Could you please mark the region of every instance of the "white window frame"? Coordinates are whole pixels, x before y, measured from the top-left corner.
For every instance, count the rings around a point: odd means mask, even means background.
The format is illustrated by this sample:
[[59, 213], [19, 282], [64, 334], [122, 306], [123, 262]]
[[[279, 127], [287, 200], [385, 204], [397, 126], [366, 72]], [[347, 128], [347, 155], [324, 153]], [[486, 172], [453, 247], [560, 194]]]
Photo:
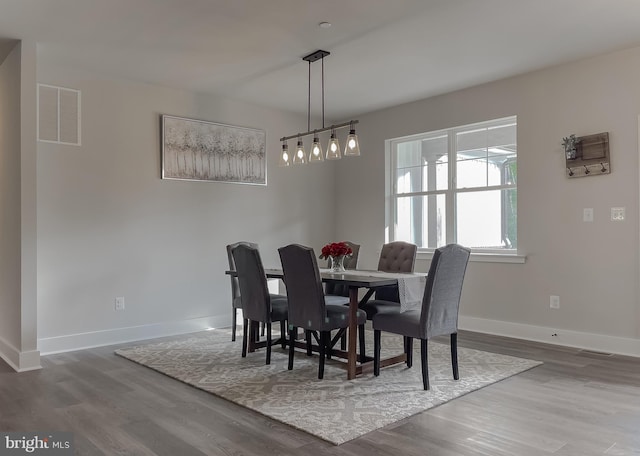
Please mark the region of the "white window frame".
[[[446, 194], [446, 212], [447, 216], [446, 235], [447, 242], [455, 242], [456, 230], [455, 224], [457, 217], [455, 213], [455, 195], [480, 190], [476, 187], [468, 189], [460, 189], [456, 187], [456, 149], [455, 138], [458, 133], [470, 131], [474, 129], [501, 126], [511, 123], [517, 124], [517, 115], [445, 129], [385, 140], [385, 209], [386, 243], [395, 240], [395, 222], [396, 206], [398, 197], [420, 196], [430, 194]], [[448, 171], [449, 175], [447, 189], [436, 191], [425, 191], [406, 193], [397, 193], [396, 178], [397, 173], [395, 156], [397, 144], [423, 139], [434, 138], [438, 136], [448, 136]], [[518, 252], [517, 248], [503, 248], [499, 249], [472, 249], [471, 261], [521, 263], [525, 262], [526, 257]], [[480, 191], [501, 190], [513, 188], [517, 189], [517, 180], [516, 184], [484, 186]], [[419, 259], [430, 259], [435, 249], [420, 247], [418, 253]]]

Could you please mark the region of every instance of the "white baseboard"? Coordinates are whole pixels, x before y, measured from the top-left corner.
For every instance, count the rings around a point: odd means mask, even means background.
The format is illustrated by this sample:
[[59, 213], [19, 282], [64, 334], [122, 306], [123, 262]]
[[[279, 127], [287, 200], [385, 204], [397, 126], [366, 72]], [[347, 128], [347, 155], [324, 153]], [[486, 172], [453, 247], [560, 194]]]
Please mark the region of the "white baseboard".
[[21, 352], [11, 344], [2, 338], [0, 338], [0, 357], [13, 369], [18, 372], [23, 372], [33, 370], [41, 369], [40, 360], [40, 353], [36, 350]]
[[459, 328], [465, 330], [552, 344], [557, 345], [630, 356], [640, 357], [640, 339], [624, 338], [605, 335], [572, 331], [561, 329], [536, 326], [471, 317], [461, 316], [459, 318]]
[[195, 332], [213, 328], [228, 327], [231, 323], [230, 315], [222, 316], [203, 317], [194, 319], [137, 326], [66, 335], [39, 339], [38, 346], [42, 355], [46, 355], [116, 344]]
[[[206, 317], [175, 322], [170, 322], [83, 333], [38, 339], [39, 352], [20, 353], [0, 338], [0, 356], [13, 368], [20, 371], [40, 368], [38, 354], [45, 355], [155, 338], [201, 331], [211, 328], [229, 327], [231, 318], [228, 316]], [[557, 345], [637, 357], [640, 357], [640, 339], [624, 338], [552, 328], [471, 317], [460, 315], [459, 320], [459, 329]]]

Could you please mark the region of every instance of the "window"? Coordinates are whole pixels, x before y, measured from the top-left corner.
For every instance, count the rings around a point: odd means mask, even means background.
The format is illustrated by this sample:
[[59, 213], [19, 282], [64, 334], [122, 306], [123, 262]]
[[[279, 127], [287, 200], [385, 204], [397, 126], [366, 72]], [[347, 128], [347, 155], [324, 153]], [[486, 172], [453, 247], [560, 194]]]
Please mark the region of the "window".
[[516, 140], [517, 120], [515, 116], [507, 118], [401, 138], [387, 141], [390, 191], [388, 202], [389, 229], [390, 239], [412, 242], [425, 249], [433, 249], [454, 242], [472, 248], [475, 252], [494, 253], [515, 253], [517, 249], [517, 149]]

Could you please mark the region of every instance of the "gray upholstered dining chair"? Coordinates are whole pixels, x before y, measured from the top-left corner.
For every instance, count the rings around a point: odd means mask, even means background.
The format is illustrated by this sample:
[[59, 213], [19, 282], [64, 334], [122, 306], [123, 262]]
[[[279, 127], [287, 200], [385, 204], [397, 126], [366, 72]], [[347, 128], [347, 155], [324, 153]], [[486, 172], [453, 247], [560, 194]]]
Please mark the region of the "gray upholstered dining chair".
[[271, 322], [280, 321], [281, 337], [276, 343], [281, 342], [283, 349], [286, 348], [285, 337], [288, 305], [286, 297], [270, 295], [267, 285], [267, 280], [258, 249], [253, 246], [241, 244], [232, 249], [232, 255], [235, 263], [242, 302], [243, 316], [243, 334], [242, 357], [246, 357], [249, 333], [250, 322], [257, 322], [264, 323], [266, 330], [266, 364], [270, 364], [272, 340], [272, 333]]
[[[348, 306], [326, 304], [323, 286], [315, 255], [312, 248], [296, 244], [292, 244], [278, 249], [281, 260], [288, 300], [289, 354], [288, 369], [293, 370], [295, 337], [299, 328], [310, 331], [318, 343], [319, 359], [318, 379], [323, 379], [325, 358], [349, 324], [349, 310]], [[358, 325], [363, 325], [366, 321], [366, 314], [359, 310], [357, 314]], [[331, 330], [340, 330], [335, 337], [331, 340]], [[362, 348], [364, 340], [364, 333], [360, 331], [360, 343]], [[307, 338], [307, 353], [309, 354], [309, 338]]]
[[[333, 283], [325, 283], [325, 302], [328, 304], [337, 304], [341, 305], [349, 303], [349, 287], [343, 284]], [[348, 241], [344, 241], [352, 250], [352, 255], [344, 259], [344, 265], [346, 269], [357, 269], [359, 250], [361, 245]], [[331, 260], [329, 260], [328, 268], [331, 264]]]
[[[383, 245], [380, 255], [378, 265], [378, 271], [408, 273], [414, 272], [415, 262], [417, 251], [417, 245], [401, 241], [395, 241]], [[361, 309], [365, 311], [367, 315], [367, 319], [371, 320], [378, 312], [397, 312], [400, 308], [400, 299], [397, 285], [378, 288], [375, 293], [375, 299], [370, 300], [361, 306]]]
[[412, 343], [414, 338], [421, 339], [421, 355], [423, 386], [425, 390], [429, 390], [428, 357], [428, 340], [439, 335], [450, 335], [451, 353], [454, 380], [459, 380], [457, 349], [457, 338], [459, 305], [466, 270], [470, 254], [470, 250], [457, 244], [450, 244], [435, 250], [430, 267], [422, 303], [423, 308], [404, 312], [382, 312], [375, 315], [372, 321], [374, 332], [374, 375], [378, 377], [380, 370], [381, 330], [404, 336], [407, 368], [412, 366]]
[[[237, 315], [237, 310], [242, 308], [242, 304], [240, 290], [237, 276], [230, 275], [232, 299], [231, 306], [232, 304], [232, 341], [236, 341]], [[226, 246], [228, 258], [229, 270], [234, 271], [236, 270], [235, 262], [233, 256], [232, 249], [240, 245], [244, 245], [258, 248], [258, 245], [255, 243], [244, 241], [233, 243]]]

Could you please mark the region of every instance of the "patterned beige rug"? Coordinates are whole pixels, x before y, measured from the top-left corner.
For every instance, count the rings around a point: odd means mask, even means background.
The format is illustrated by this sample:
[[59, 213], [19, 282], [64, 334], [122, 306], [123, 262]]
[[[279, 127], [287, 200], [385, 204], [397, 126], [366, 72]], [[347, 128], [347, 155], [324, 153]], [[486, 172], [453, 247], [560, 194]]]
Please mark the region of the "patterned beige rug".
[[[382, 369], [379, 377], [367, 374], [353, 381], [346, 380], [346, 371], [331, 364], [341, 361], [333, 360], [326, 363], [324, 380], [317, 380], [317, 356], [308, 357], [302, 352], [296, 352], [293, 371], [287, 371], [287, 354], [278, 346], [274, 346], [271, 365], [266, 366], [264, 348], [242, 359], [240, 338], [235, 342], [230, 342], [230, 332], [223, 330], [212, 330], [163, 341], [117, 350], [116, 354], [198, 388], [214, 394], [338, 445], [384, 426], [428, 409], [541, 364], [540, 362], [459, 347], [460, 381], [454, 381], [452, 377], [449, 346], [433, 342], [429, 343], [429, 363], [431, 390], [422, 390], [419, 343], [415, 343], [414, 366], [408, 370], [404, 364]], [[383, 356], [402, 352], [402, 338], [383, 334]], [[368, 342], [367, 351], [373, 353], [372, 339]]]

